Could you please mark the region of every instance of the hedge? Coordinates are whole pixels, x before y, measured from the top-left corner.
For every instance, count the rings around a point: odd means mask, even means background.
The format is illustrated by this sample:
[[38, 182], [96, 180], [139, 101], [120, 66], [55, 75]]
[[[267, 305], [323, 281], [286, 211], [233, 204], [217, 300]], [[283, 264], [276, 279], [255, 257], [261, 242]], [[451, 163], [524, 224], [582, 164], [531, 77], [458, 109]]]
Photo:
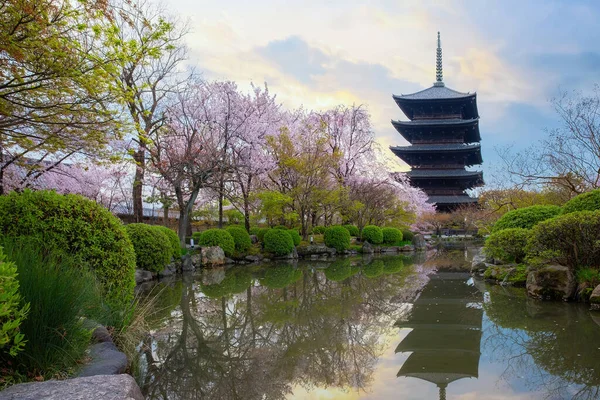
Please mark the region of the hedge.
[[324, 234], [324, 233], [327, 228], [323, 226], [314, 226], [312, 230], [312, 234], [316, 234], [314, 235], [320, 234]]
[[579, 211], [591, 211], [600, 210], [600, 189], [596, 189], [586, 193], [581, 194], [573, 198], [563, 205], [562, 213], [566, 214]]
[[409, 230], [405, 229], [402, 229], [403, 240], [408, 241], [412, 241], [413, 237], [414, 237], [414, 233]]
[[292, 238], [294, 245], [295, 246], [297, 246], [301, 243], [302, 239], [302, 238], [299, 233], [298, 230], [294, 229], [290, 229], [286, 231], [289, 233]]
[[155, 225], [154, 228], [159, 230], [165, 234], [169, 241], [172, 251], [172, 257], [176, 260], [180, 259], [181, 255], [181, 247], [179, 237], [175, 231], [165, 226]]
[[528, 248], [528, 256], [546, 261], [555, 262], [569, 267], [575, 270], [581, 267], [592, 267], [596, 269], [600, 267], [600, 210], [595, 211], [583, 211], [570, 213], [542, 222], [534, 227]]
[[53, 191], [36, 191], [26, 190], [20, 193], [12, 192], [8, 195], [0, 196], [0, 234], [9, 237], [25, 237], [48, 250], [61, 251], [79, 258], [81, 267], [85, 265], [92, 269], [100, 282], [109, 302], [123, 303], [132, 299], [135, 285], [135, 252], [121, 221], [106, 209], [95, 202], [78, 195], [71, 194], [61, 195]]
[[265, 233], [264, 238], [264, 247], [267, 252], [272, 253], [278, 256], [282, 256], [290, 254], [294, 248], [294, 243], [292, 238], [287, 230], [277, 229], [272, 229]]
[[197, 240], [199, 246], [205, 247], [212, 246], [218, 246], [222, 248], [226, 256], [232, 256], [234, 252], [235, 248], [235, 243], [234, 239], [230, 233], [226, 230], [222, 229], [209, 229], [201, 233], [196, 231], [193, 235], [194, 239]]
[[353, 225], [343, 225], [344, 228], [347, 229], [351, 236], [356, 237], [360, 236], [360, 232], [357, 226]]
[[271, 229], [267, 228], [261, 228], [257, 231], [256, 235], [260, 242], [264, 241], [264, 235]]
[[338, 251], [343, 251], [349, 248], [350, 244], [351, 238], [350, 234], [346, 227], [338, 226], [333, 226], [326, 229], [324, 235], [324, 242], [326, 246], [334, 248]]
[[133, 245], [136, 257], [136, 267], [140, 269], [147, 270], [153, 272], [158, 272], [163, 271], [165, 267], [171, 260], [173, 251], [169, 240], [166, 234], [161, 230], [153, 226], [141, 223], [126, 224], [126, 231]]
[[234, 241], [234, 246], [236, 251], [242, 252], [246, 252], [252, 245], [249, 233], [245, 229], [241, 227], [233, 226], [229, 226], [226, 230], [232, 237]]
[[374, 244], [381, 244], [383, 241], [383, 234], [382, 229], [378, 227], [373, 225], [368, 225], [363, 228], [362, 233], [362, 240]]
[[513, 210], [508, 212], [498, 219], [492, 228], [492, 232], [496, 232], [503, 229], [516, 228], [530, 229], [540, 222], [554, 217], [560, 214], [562, 208], [552, 205], [537, 205]]
[[510, 263], [514, 262], [519, 263], [523, 261], [526, 255], [526, 249], [527, 243], [531, 234], [531, 230], [520, 228], [509, 228], [492, 233], [487, 239], [484, 246], [484, 250], [485, 254], [497, 260]]
[[396, 228], [387, 227], [382, 229], [383, 239], [383, 243], [392, 245], [402, 241], [403, 239], [402, 231]]

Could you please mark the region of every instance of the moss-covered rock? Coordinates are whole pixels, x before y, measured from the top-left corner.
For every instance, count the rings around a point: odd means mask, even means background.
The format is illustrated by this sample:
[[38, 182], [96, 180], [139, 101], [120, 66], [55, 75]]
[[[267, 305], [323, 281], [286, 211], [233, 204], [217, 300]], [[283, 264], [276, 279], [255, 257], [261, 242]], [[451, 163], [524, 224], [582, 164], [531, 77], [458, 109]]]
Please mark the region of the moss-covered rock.
[[576, 289], [576, 281], [574, 275], [567, 267], [559, 265], [551, 265], [528, 272], [526, 286], [528, 295], [535, 298], [546, 300], [561, 300], [566, 301], [572, 298]]

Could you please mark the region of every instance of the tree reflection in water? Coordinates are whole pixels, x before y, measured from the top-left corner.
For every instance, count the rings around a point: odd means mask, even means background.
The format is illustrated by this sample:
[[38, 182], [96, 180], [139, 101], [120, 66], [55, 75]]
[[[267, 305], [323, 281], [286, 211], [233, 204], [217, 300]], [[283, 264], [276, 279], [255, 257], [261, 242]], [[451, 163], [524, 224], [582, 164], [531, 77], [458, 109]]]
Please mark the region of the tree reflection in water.
[[[162, 326], [148, 337], [143, 355], [143, 390], [151, 399], [237, 399], [277, 399], [286, 397], [295, 384], [307, 388], [316, 387], [365, 388], [370, 384], [374, 367], [386, 344], [381, 339], [406, 310], [405, 303], [413, 299], [427, 281], [427, 275], [421, 266], [412, 264], [410, 258], [397, 256], [373, 259], [344, 259], [331, 263], [324, 263], [320, 269], [316, 263], [280, 264], [262, 268], [237, 267], [228, 270], [221, 282], [205, 285], [191, 280], [165, 292], [171, 304], [161, 304]], [[174, 294], [178, 289], [181, 294], [176, 305]]]
[[600, 399], [600, 371], [599, 367], [600, 343], [600, 328], [585, 305], [556, 302], [542, 302], [528, 298], [522, 290], [489, 285], [487, 299], [484, 308], [489, 321], [485, 322], [485, 330], [482, 351], [487, 352], [496, 360], [507, 365], [502, 378], [508, 380], [522, 378], [529, 389], [542, 392], [548, 399]]

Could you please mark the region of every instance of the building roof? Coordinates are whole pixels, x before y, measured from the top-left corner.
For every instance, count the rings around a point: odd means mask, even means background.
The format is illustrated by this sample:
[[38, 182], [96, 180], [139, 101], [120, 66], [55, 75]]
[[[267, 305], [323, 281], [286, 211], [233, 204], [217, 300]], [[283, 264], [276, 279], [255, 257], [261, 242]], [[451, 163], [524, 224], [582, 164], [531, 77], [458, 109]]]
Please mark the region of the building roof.
[[394, 126], [404, 127], [411, 128], [434, 127], [459, 127], [477, 125], [479, 118], [465, 119], [461, 119], [455, 118], [453, 119], [435, 119], [419, 120], [407, 121], [393, 120], [391, 121]]
[[467, 145], [463, 144], [450, 143], [448, 144], [420, 144], [408, 146], [399, 146], [389, 147], [394, 152], [437, 152], [443, 151], [444, 152], [459, 152], [466, 151], [470, 152], [474, 150], [480, 150], [480, 144], [471, 144]]
[[428, 203], [443, 204], [461, 204], [476, 203], [478, 202], [478, 198], [471, 197], [466, 195], [462, 196], [429, 196]]
[[401, 95], [393, 95], [394, 100], [440, 100], [455, 99], [468, 98], [476, 96], [476, 93], [465, 93], [456, 91], [445, 86], [439, 86], [435, 85], [428, 88], [411, 94]]
[[478, 177], [482, 178], [484, 174], [480, 171], [470, 171], [462, 169], [413, 169], [407, 173], [410, 178], [443, 178], [466, 177]]

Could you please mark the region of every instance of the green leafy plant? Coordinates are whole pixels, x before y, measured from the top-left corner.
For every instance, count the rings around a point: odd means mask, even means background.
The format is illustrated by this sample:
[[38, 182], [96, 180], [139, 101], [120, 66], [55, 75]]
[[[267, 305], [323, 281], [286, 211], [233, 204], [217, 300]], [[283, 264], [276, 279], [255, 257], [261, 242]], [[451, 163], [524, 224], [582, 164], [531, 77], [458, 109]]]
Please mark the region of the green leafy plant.
[[387, 227], [382, 229], [383, 239], [383, 243], [391, 245], [397, 244], [401, 242], [402, 242], [403, 238], [402, 231], [396, 228]]
[[372, 244], [381, 244], [383, 241], [383, 234], [382, 229], [377, 226], [373, 225], [368, 225], [363, 228], [361, 236], [362, 240], [368, 242]]
[[414, 233], [409, 230], [405, 229], [402, 229], [403, 240], [412, 242], [413, 236], [414, 238]]
[[109, 301], [124, 304], [132, 299], [135, 285], [135, 255], [133, 247], [121, 221], [107, 210], [95, 202], [78, 195], [60, 195], [53, 191], [34, 191], [26, 190], [20, 193], [13, 192], [0, 198], [0, 235], [11, 237], [26, 237], [41, 247], [74, 255], [85, 265], [92, 269], [100, 281]]
[[528, 240], [531, 234], [530, 229], [516, 228], [509, 228], [492, 233], [487, 239], [484, 246], [484, 250], [485, 254], [495, 259], [505, 262], [522, 262], [526, 255], [526, 249]]
[[356, 237], [360, 236], [360, 232], [357, 226], [353, 225], [343, 225], [344, 228], [347, 229], [351, 236]]
[[0, 359], [6, 359], [7, 356], [14, 357], [22, 350], [26, 342], [23, 334], [20, 330], [20, 326], [27, 316], [29, 312], [30, 303], [22, 304], [19, 286], [17, 267], [13, 262], [7, 261], [2, 248], [0, 246]]
[[164, 233], [168, 239], [172, 250], [172, 257], [176, 260], [180, 259], [181, 255], [181, 250], [179, 237], [175, 231], [167, 227], [163, 226], [155, 225], [154, 228]]
[[324, 234], [324, 233], [327, 228], [324, 226], [316, 226], [312, 228], [312, 234], [318, 235], [319, 234]]
[[579, 211], [589, 211], [600, 210], [600, 189], [596, 189], [589, 192], [581, 194], [573, 198], [563, 205], [562, 213], [566, 214]]
[[290, 254], [294, 248], [294, 243], [292, 238], [287, 230], [277, 229], [272, 229], [265, 233], [264, 238], [264, 247], [267, 252], [272, 253], [278, 256], [282, 256]]
[[527, 249], [530, 258], [544, 262], [556, 262], [576, 270], [582, 267], [593, 267], [600, 266], [600, 210], [596, 211], [583, 211], [570, 213], [542, 222], [533, 228], [532, 236]]
[[269, 230], [269, 228], [261, 228], [257, 231], [256, 236], [258, 237], [259, 241], [263, 242], [264, 240], [264, 236]]
[[158, 272], [163, 271], [165, 267], [170, 261], [172, 257], [173, 250], [168, 238], [164, 232], [151, 225], [140, 223], [126, 224], [126, 231], [133, 245], [136, 257], [136, 267], [140, 269], [147, 270], [153, 272]]
[[560, 214], [562, 208], [552, 205], [537, 205], [535, 206], [525, 207], [510, 211], [505, 214], [493, 225], [492, 232], [496, 232], [504, 229], [513, 228], [531, 229], [538, 223], [554, 217]]
[[249, 233], [245, 229], [241, 227], [232, 226], [227, 228], [227, 232], [231, 235], [234, 241], [235, 250], [242, 252], [246, 252], [252, 245]]
[[287, 230], [290, 235], [291, 236], [294, 243], [294, 246], [298, 246], [301, 242], [302, 240], [302, 236], [301, 238], [300, 234], [297, 229], [290, 229], [288, 230]]
[[199, 246], [218, 246], [222, 248], [226, 256], [232, 256], [234, 252], [235, 248], [235, 243], [234, 239], [231, 234], [227, 231], [223, 229], [210, 229], [201, 233], [197, 232], [194, 233], [193, 236]]
[[349, 248], [350, 244], [351, 238], [349, 231], [344, 227], [340, 226], [332, 226], [327, 228], [324, 234], [324, 242], [326, 246], [335, 248], [338, 251], [343, 251]]

